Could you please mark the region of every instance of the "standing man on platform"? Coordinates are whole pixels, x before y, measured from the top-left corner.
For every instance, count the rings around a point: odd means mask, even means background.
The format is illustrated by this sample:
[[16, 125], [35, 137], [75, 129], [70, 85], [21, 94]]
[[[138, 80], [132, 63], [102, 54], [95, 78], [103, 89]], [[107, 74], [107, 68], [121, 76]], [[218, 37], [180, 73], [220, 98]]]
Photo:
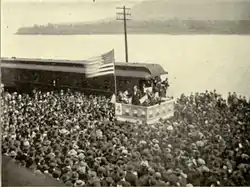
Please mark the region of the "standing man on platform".
[[142, 95], [141, 91], [136, 87], [138, 86], [134, 86], [134, 89], [132, 95], [132, 104], [135, 105], [139, 105], [140, 104], [140, 100], [142, 96]]

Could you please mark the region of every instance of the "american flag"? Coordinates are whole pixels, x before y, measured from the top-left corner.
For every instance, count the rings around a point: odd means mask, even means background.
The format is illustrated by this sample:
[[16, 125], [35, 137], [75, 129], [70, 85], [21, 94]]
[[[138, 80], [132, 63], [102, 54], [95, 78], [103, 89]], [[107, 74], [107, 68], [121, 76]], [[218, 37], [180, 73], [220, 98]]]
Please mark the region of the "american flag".
[[100, 76], [110, 74], [114, 74], [115, 65], [114, 53], [114, 49], [100, 56], [90, 58], [86, 64], [85, 71], [86, 71], [86, 75], [88, 78]]

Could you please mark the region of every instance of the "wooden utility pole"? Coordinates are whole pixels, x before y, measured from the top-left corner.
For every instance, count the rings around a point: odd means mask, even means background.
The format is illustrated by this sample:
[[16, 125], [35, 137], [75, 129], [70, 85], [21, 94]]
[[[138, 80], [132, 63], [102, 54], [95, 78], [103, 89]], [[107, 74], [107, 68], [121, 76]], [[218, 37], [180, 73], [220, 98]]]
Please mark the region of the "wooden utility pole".
[[[123, 9], [123, 12], [118, 12], [117, 15], [117, 20], [122, 20], [124, 23], [124, 27], [125, 43], [125, 59], [128, 64], [128, 48], [127, 33], [127, 20], [131, 20], [127, 18], [127, 16], [131, 16], [131, 14], [126, 12], [128, 10], [130, 10], [130, 8], [126, 8], [125, 6], [121, 7], [117, 7], [116, 9]], [[123, 17], [121, 18], [118, 16], [122, 15]]]

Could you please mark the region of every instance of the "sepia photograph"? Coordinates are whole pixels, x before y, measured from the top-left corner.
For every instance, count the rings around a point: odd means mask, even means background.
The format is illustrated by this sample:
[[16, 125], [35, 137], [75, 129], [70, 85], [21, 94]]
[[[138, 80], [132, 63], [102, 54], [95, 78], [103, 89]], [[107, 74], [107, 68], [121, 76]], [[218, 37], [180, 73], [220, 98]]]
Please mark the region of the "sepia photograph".
[[250, 0], [1, 0], [1, 61], [0, 65], [1, 129], [1, 186], [6, 187], [58, 186], [83, 187], [126, 187], [130, 186], [185, 187], [205, 186], [209, 187], [224, 186], [250, 186]]

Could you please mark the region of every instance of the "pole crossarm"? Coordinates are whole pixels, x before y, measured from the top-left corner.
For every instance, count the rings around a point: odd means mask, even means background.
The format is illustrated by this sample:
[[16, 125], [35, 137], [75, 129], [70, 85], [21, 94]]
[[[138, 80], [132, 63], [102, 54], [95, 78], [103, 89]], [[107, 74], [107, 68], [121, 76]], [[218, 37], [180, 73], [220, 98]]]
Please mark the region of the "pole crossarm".
[[131, 8], [124, 7], [126, 8], [122, 7], [116, 7], [116, 9], [122, 9], [131, 10]]
[[[125, 20], [122, 18], [116, 18], [116, 20], [121, 21]], [[129, 18], [125, 19], [128, 21], [133, 20], [131, 19], [127, 19]]]
[[[117, 15], [124, 15], [124, 13], [120, 12], [118, 12]], [[131, 17], [131, 13], [126, 13], [126, 15], [130, 15]]]

